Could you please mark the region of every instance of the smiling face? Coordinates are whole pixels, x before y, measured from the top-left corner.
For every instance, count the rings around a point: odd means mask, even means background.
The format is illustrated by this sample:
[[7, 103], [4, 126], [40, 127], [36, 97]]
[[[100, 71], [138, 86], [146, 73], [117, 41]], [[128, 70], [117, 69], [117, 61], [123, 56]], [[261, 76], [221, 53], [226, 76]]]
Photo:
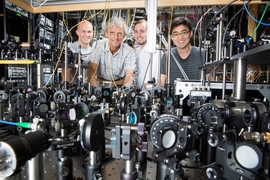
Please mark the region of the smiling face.
[[192, 30], [190, 31], [187, 26], [183, 25], [179, 25], [179, 26], [174, 27], [172, 30], [171, 38], [174, 43], [175, 44], [177, 48], [181, 49], [185, 49], [185, 48], [189, 47], [190, 41], [191, 36], [192, 38], [193, 32]]
[[139, 23], [141, 24], [136, 24], [134, 28], [134, 35], [135, 39], [139, 46], [140, 45], [142, 47], [144, 47], [147, 41], [147, 27], [146, 23]]
[[82, 21], [78, 26], [77, 31], [76, 29], [76, 33], [78, 36], [78, 40], [79, 44], [83, 47], [88, 47], [91, 40], [92, 40], [93, 36], [93, 28], [92, 24], [88, 21]]
[[125, 36], [124, 29], [123, 27], [117, 27], [113, 26], [109, 28], [107, 33], [106, 34], [107, 38], [108, 36], [109, 42], [109, 46], [111, 51], [114, 52], [112, 51], [117, 51], [120, 47], [123, 40]]

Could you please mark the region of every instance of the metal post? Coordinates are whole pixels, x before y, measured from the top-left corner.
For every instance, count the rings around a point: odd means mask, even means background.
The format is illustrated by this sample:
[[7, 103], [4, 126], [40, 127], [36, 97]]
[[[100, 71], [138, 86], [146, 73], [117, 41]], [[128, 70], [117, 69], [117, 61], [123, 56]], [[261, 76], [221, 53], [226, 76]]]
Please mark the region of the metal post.
[[[36, 179], [42, 180], [44, 179], [43, 166], [43, 154], [41, 153], [39, 154], [38, 154], [34, 157], [31, 159], [27, 161], [26, 166], [26, 171], [28, 176], [28, 180], [38, 180]], [[31, 132], [35, 132], [31, 130], [29, 130], [25, 132], [27, 133], [26, 134]]]
[[220, 38], [221, 35], [220, 34], [219, 28], [220, 30], [220, 25], [218, 24], [215, 26], [217, 27], [216, 36], [217, 37], [216, 40], [216, 49], [215, 60], [213, 61], [217, 61], [221, 60], [219, 59], [219, 55], [220, 49], [219, 50]]
[[240, 59], [234, 61], [234, 78], [233, 83], [234, 81], [233, 91], [233, 95], [236, 99], [241, 100], [245, 100], [245, 96], [246, 92], [245, 93], [246, 87], [246, 77], [247, 61], [240, 58]]
[[223, 66], [223, 72], [222, 87], [222, 101], [225, 97], [226, 83], [226, 63], [224, 63]]
[[65, 71], [64, 78], [65, 76], [65, 81], [67, 81], [67, 67], [68, 61], [67, 63], [68, 59], [68, 48], [67, 41], [64, 42], [65, 50]]
[[267, 74], [266, 83], [269, 83], [269, 75], [270, 69], [270, 65], [268, 63]]
[[[167, 66], [167, 83], [170, 83], [170, 59], [171, 45], [172, 44], [168, 43], [167, 59], [167, 64], [166, 62]], [[170, 41], [171, 38], [169, 34], [168, 39]]]
[[0, 119], [4, 119], [4, 111], [5, 113], [4, 108], [4, 101], [1, 101], [0, 104]]
[[[32, 85], [32, 81], [31, 78], [32, 80], [31, 75], [31, 71], [30, 67], [32, 66], [28, 65], [27, 66], [27, 83], [28, 85]], [[28, 52], [29, 51], [25, 50], [25, 57], [23, 58], [28, 59]]]
[[[234, 81], [233, 88], [233, 95], [236, 99], [241, 100], [245, 100], [246, 88], [246, 76], [247, 64], [247, 60], [245, 59], [239, 58], [239, 59], [234, 61], [234, 78], [233, 83]], [[246, 50], [246, 45], [243, 45], [243, 52], [247, 51]]]
[[218, 55], [218, 59], [216, 60], [221, 60], [222, 54], [224, 52], [220, 51], [222, 50], [222, 37], [223, 27], [222, 12], [220, 15], [219, 30], [218, 28], [219, 32], [218, 41], [219, 41], [218, 48], [219, 50]]
[[64, 65], [65, 71], [64, 77], [65, 79], [64, 84], [64, 88], [67, 89], [68, 89], [67, 74], [67, 62], [68, 64], [67, 60], [68, 62], [68, 57], [67, 52], [68, 54], [68, 48], [67, 41], [64, 42], [65, 50], [65, 67]]
[[168, 169], [167, 165], [164, 164], [158, 161], [156, 167], [157, 169], [156, 180], [163, 180], [165, 179], [167, 175], [167, 171]]
[[41, 63], [42, 60], [41, 59], [42, 55], [41, 57], [41, 48], [39, 51], [39, 64], [37, 64], [37, 88], [39, 88], [43, 87], [43, 83], [44, 84], [43, 82], [44, 80], [43, 71], [43, 65]]
[[27, 170], [28, 180], [38, 180], [36, 179], [42, 180], [44, 179], [43, 166], [43, 158], [42, 154], [43, 153], [39, 154], [35, 157], [31, 159], [28, 161], [27, 162]]
[[148, 52], [153, 53], [156, 51], [156, 32], [157, 14], [157, 0], [149, 0], [148, 3], [147, 12], [148, 16], [147, 27], [147, 46]]
[[[149, 66], [149, 79], [151, 82], [152, 78], [152, 65], [153, 57], [153, 53], [150, 53]], [[144, 82], [143, 81], [143, 83], [144, 83]]]
[[123, 169], [121, 173], [121, 178], [119, 179], [124, 180], [136, 180], [138, 177], [138, 173], [135, 169], [134, 160], [132, 157], [130, 160], [125, 160], [125, 169]]
[[79, 45], [79, 47], [78, 51], [79, 49], [78, 54], [78, 77], [77, 75], [78, 79], [78, 85], [80, 88], [80, 85], [82, 81], [81, 82], [82, 78], [81, 65], [81, 45]]
[[88, 179], [92, 179], [97, 180], [102, 179], [101, 170], [101, 163], [99, 162], [97, 162], [97, 152], [91, 151], [89, 153], [89, 162], [85, 164], [86, 168], [85, 169], [85, 178]]
[[130, 160], [126, 160], [125, 163], [125, 171], [128, 175], [129, 174], [133, 173], [134, 169], [134, 163], [133, 158]]
[[97, 157], [96, 152], [92, 151], [89, 152], [89, 158], [90, 156], [89, 160], [90, 158], [89, 163], [90, 165], [94, 165], [97, 164]]
[[1, 32], [3, 33], [0, 35], [1, 40], [3, 39], [5, 42], [7, 39], [6, 35], [7, 33], [7, 28], [4, 27], [8, 27], [6, 25], [6, 16], [7, 18], [6, 13], [6, 0], [2, 0], [0, 7], [1, 7], [1, 11], [0, 12], [3, 16], [0, 20], [0, 21], [2, 24], [3, 29], [2, 27], [0, 31]]

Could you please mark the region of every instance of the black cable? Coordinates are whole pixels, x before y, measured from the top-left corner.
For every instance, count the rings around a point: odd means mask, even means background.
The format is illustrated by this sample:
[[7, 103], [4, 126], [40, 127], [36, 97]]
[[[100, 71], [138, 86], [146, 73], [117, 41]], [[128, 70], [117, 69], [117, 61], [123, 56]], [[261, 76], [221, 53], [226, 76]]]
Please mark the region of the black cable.
[[219, 10], [213, 17], [208, 24], [205, 29], [204, 39], [205, 39], [207, 34], [207, 30], [210, 25], [211, 23], [212, 25], [212, 22], [219, 13], [223, 10], [229, 6], [233, 3], [237, 1], [238, 0], [234, 0], [232, 1]]
[[214, 69], [212, 69], [212, 70], [209, 74], [211, 75], [223, 62], [223, 58], [220, 62], [219, 60], [219, 64], [214, 67]]
[[259, 174], [257, 175], [261, 177], [266, 179], [263, 180], [269, 180], [269, 176], [268, 178], [267, 175]]
[[[40, 15], [38, 16], [36, 22], [37, 20], [37, 24], [35, 28], [34, 29], [32, 37], [33, 42], [35, 42], [35, 34], [37, 29], [40, 25], [41, 24], [41, 20], [38, 18], [40, 18], [42, 14], [38, 14]], [[33, 16], [33, 18], [34, 18], [34, 17]]]
[[81, 157], [79, 162], [79, 166], [83, 174], [85, 174], [85, 169], [84, 162], [86, 157], [89, 156], [89, 152], [86, 153], [86, 154]]
[[241, 27], [242, 26], [238, 26], [242, 24], [243, 16], [243, 15], [245, 11], [242, 11], [241, 15], [237, 18], [236, 22], [233, 27], [232, 29], [237, 29], [235, 30], [240, 32], [242, 30], [240, 29]]
[[[234, 20], [237, 15], [242, 11], [244, 10], [244, 7], [242, 7], [231, 19], [226, 26], [224, 30], [222, 42], [222, 52], [224, 50], [225, 46], [225, 35], [228, 30], [229, 25], [231, 24], [232, 20]], [[249, 0], [248, 4], [250, 2]]]
[[140, 89], [142, 89], [144, 85], [144, 83], [146, 76], [150, 63], [150, 60], [152, 59], [150, 59], [147, 66], [144, 76], [142, 83], [142, 85]]
[[[219, 10], [213, 17], [207, 25], [205, 29], [204, 37], [200, 40], [202, 41], [203, 38], [206, 43], [206, 40], [207, 30], [210, 25], [211, 23], [212, 25], [212, 22], [219, 13], [227, 7], [231, 5], [233, 3], [237, 1], [238, 0], [234, 0], [232, 1]], [[202, 78], [205, 79], [205, 69], [204, 67], [202, 71], [203, 73]], [[203, 64], [204, 66], [206, 60], [204, 57], [203, 60]], [[200, 47], [200, 55], [202, 58], [202, 52]], [[208, 74], [212, 74], [214, 72], [212, 71]], [[217, 68], [216, 66], [215, 70]]]
[[207, 165], [199, 166], [185, 166], [181, 165], [182, 168], [195, 169], [204, 169], [212, 166], [216, 164], [216, 162], [214, 162], [212, 163]]
[[24, 24], [24, 20], [20, 15], [22, 23], [22, 25], [25, 26], [23, 27], [27, 29], [28, 27]]
[[[14, 21], [11, 21], [13, 22], [9, 24], [7, 28], [7, 33], [9, 33], [12, 26], [15, 24], [18, 19], [17, 17]], [[9, 16], [9, 18], [10, 18], [10, 17]], [[13, 19], [14, 19], [14, 18], [13, 17]], [[11, 34], [9, 34], [9, 35], [10, 35]], [[5, 37], [4, 36], [4, 38], [5, 38]]]
[[150, 157], [147, 157], [147, 160], [153, 163], [157, 163], [158, 162], [154, 159]]
[[[195, 169], [204, 169], [212, 166], [216, 164], [216, 162], [214, 162], [212, 163], [207, 165], [199, 166], [187, 166], [181, 165], [182, 168]], [[147, 160], [153, 163], [157, 163], [157, 160], [153, 159], [154, 158], [147, 157]]]
[[[234, 0], [232, 1], [226, 5], [222, 8], [215, 14], [207, 25], [205, 29], [204, 37], [200, 40], [202, 41], [203, 38], [206, 43], [206, 40], [207, 30], [210, 25], [217, 15], [223, 10], [229, 6], [233, 3], [237, 1], [238, 0]], [[202, 77], [204, 83], [205, 81], [204, 82], [205, 76], [205, 68], [203, 68], [202, 71], [203, 72]], [[204, 66], [206, 60], [204, 57], [203, 60], [203, 64]], [[202, 58], [202, 52], [200, 47], [200, 55]], [[213, 73], [213, 69], [212, 71], [208, 74], [212, 74]], [[216, 66], [215, 70], [217, 68]]]
[[[222, 53], [225, 47], [225, 39], [226, 31], [227, 31], [230, 24], [231, 24], [232, 20], [234, 20], [237, 15], [242, 11], [244, 10], [244, 7], [242, 7], [231, 19], [226, 26], [224, 30], [224, 33], [222, 41], [222, 49], [221, 51]], [[211, 74], [223, 63], [224, 59], [224, 54], [221, 60], [217, 66], [214, 66], [216, 67], [212, 70], [211, 71], [209, 74]], [[249, 0], [248, 4], [250, 2]]]

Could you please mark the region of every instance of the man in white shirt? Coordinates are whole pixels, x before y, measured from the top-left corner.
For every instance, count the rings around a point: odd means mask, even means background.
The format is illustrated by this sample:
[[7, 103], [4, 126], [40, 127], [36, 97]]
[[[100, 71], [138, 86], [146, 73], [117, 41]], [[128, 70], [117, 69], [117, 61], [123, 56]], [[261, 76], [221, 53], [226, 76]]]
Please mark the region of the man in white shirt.
[[[159, 51], [155, 51], [157, 52], [152, 54], [152, 60], [151, 57], [151, 53], [147, 53], [147, 21], [145, 20], [139, 20], [135, 23], [134, 28], [134, 33], [135, 39], [138, 45], [139, 45], [137, 49], [136, 48], [137, 62], [137, 70], [138, 74], [137, 81], [137, 88], [141, 88], [148, 85], [149, 81], [152, 81], [152, 78], [156, 79], [155, 80], [155, 84], [159, 84], [159, 79], [160, 75], [159, 70], [160, 59], [160, 55]], [[150, 75], [151, 70], [152, 74]]]

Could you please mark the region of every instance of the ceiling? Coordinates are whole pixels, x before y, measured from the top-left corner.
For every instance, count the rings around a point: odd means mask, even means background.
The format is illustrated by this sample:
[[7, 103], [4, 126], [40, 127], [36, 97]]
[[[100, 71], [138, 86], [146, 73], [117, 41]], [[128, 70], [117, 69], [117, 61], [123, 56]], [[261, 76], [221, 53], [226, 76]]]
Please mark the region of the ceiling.
[[[111, 9], [124, 9], [141, 8], [145, 8], [147, 3], [150, 0], [7, 0], [15, 5], [24, 9], [31, 13], [42, 13], [59, 12], [82, 11], [90, 10]], [[203, 0], [205, 1], [187, 0], [183, 1], [179, 0], [178, 1], [174, 0], [157, 0], [157, 7], [173, 7], [196, 6], [220, 5], [226, 5], [232, 2], [231, 0]], [[256, 4], [267, 3], [259, 0], [252, 0], [250, 4]], [[237, 0], [232, 4], [243, 4], [243, 0]]]
[[119, 9], [140, 8], [144, 8], [145, 6], [145, 2], [147, 2], [147, 0], [6, 0], [8, 1], [15, 5], [24, 9], [31, 13], [43, 13], [60, 12], [81, 11], [93, 10], [108, 9]]
[[[89, 0], [47, 0], [45, 4], [44, 1], [45, 0], [23, 0], [23, 1], [28, 3], [29, 5], [32, 1], [32, 5], [35, 7], [36, 7], [40, 6], [43, 3], [44, 6], [59, 5], [75, 4], [90, 3], [92, 2]], [[99, 2], [103, 2], [103, 3], [107, 1], [105, 0], [93, 0], [91, 1], [95, 3]], [[110, 2], [125, 1], [127, 0], [111, 0], [110, 1]], [[135, 0], [128, 0], [129, 1], [137, 1]]]

